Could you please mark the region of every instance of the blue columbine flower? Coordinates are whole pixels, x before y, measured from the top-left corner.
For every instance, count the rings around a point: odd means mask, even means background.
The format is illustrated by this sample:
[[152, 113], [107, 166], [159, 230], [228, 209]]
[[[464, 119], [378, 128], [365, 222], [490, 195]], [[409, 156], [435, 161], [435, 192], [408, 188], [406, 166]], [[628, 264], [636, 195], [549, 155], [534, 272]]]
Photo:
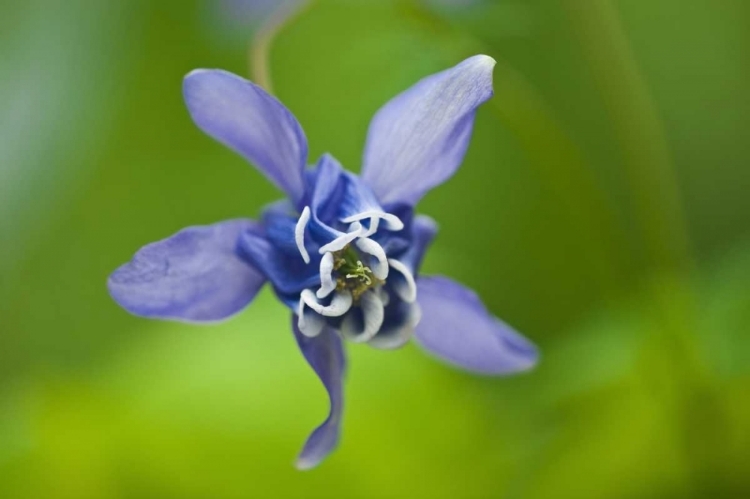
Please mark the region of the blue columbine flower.
[[493, 58], [479, 54], [450, 69], [428, 77], [387, 103], [374, 117], [369, 127], [361, 177], [345, 171], [331, 155], [323, 155], [314, 166], [307, 166], [307, 142], [301, 126], [287, 108], [255, 84], [222, 70], [195, 70], [184, 79], [184, 98], [194, 122], [207, 134], [244, 156], [289, 196], [264, 209], [260, 221], [238, 219], [200, 227], [190, 227], [138, 251], [132, 260], [115, 271], [108, 280], [109, 293], [126, 310], [140, 316], [191, 322], [211, 322], [227, 318], [247, 306], [267, 281], [278, 297], [292, 312], [292, 327], [301, 351], [324, 385], [330, 397], [330, 412], [325, 422], [310, 435], [297, 461], [298, 468], [309, 468], [318, 464], [337, 444], [343, 403], [342, 384], [345, 362], [342, 339], [387, 350], [402, 346], [413, 336], [428, 351], [454, 365], [483, 374], [504, 374], [532, 368], [538, 356], [535, 347], [505, 324], [489, 314], [475, 293], [446, 277], [417, 277], [422, 258], [438, 229], [429, 217], [414, 214], [414, 207], [427, 191], [448, 179], [458, 169], [469, 144], [476, 109], [492, 95]]

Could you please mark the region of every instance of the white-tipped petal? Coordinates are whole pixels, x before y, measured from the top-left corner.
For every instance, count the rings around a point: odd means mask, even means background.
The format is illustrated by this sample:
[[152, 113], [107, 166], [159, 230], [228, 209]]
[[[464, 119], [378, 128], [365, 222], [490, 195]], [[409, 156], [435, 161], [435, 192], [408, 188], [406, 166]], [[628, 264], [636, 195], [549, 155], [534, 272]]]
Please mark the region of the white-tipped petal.
[[384, 305], [377, 293], [373, 291], [366, 291], [360, 298], [358, 309], [354, 309], [342, 320], [340, 331], [344, 338], [357, 343], [366, 342], [373, 338], [378, 332], [383, 324], [384, 316]]
[[417, 296], [417, 287], [412, 273], [408, 267], [398, 260], [392, 259], [388, 259], [388, 262], [391, 267], [401, 275], [399, 276], [393, 276], [389, 282], [395, 293], [404, 301], [408, 303], [411, 303], [415, 301]]
[[319, 314], [328, 317], [336, 317], [344, 315], [351, 307], [353, 300], [351, 293], [347, 291], [336, 292], [333, 297], [329, 305], [322, 305], [317, 299], [315, 294], [312, 290], [306, 289], [301, 292], [301, 299], [304, 300], [305, 304]]
[[368, 343], [369, 345], [379, 349], [395, 349], [400, 347], [407, 343], [414, 334], [415, 328], [421, 320], [421, 309], [416, 302], [408, 305], [409, 308], [406, 316], [404, 322], [400, 325], [391, 329], [383, 329], [374, 337]]
[[380, 298], [385, 308], [390, 302], [390, 295], [385, 289], [383, 286], [381, 286], [375, 289], [375, 290]]
[[319, 253], [324, 254], [327, 252], [335, 252], [341, 250], [355, 239], [361, 235], [363, 229], [359, 221], [351, 224], [348, 232], [341, 235], [329, 243], [320, 248]]
[[307, 250], [304, 244], [304, 234], [311, 215], [310, 209], [307, 205], [303, 210], [295, 227], [295, 241], [298, 249], [305, 263], [310, 263], [310, 258]]
[[320, 274], [321, 286], [316, 293], [317, 298], [322, 299], [326, 297], [336, 289], [336, 282], [333, 277], [334, 258], [332, 253], [328, 252], [323, 255], [320, 265]]
[[370, 236], [376, 233], [379, 225], [380, 218], [378, 217], [372, 217], [370, 220], [370, 224], [368, 229], [367, 230], [362, 232], [360, 236], [361, 238], [365, 238]]
[[361, 238], [356, 241], [356, 245], [361, 251], [370, 255], [375, 258], [369, 263], [374, 276], [381, 280], [385, 280], [388, 276], [389, 270], [388, 260], [384, 251], [381, 245], [373, 240], [368, 238]]
[[301, 333], [308, 337], [315, 337], [319, 335], [325, 326], [326, 323], [323, 317], [314, 311], [307, 308], [304, 299], [300, 298], [297, 314], [298, 318], [297, 326]]
[[404, 226], [403, 222], [395, 215], [378, 210], [369, 210], [341, 219], [341, 222], [346, 223], [350, 223], [370, 218], [371, 219], [377, 218], [383, 220], [384, 226], [387, 230], [396, 231], [402, 230]]

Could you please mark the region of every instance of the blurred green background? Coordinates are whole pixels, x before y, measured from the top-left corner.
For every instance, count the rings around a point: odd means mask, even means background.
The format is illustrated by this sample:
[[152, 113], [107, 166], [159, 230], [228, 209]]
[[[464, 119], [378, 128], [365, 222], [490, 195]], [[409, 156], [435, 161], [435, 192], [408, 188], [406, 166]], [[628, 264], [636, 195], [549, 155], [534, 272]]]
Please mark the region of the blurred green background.
[[219, 326], [199, 327], [137, 319], [118, 308], [105, 292], [105, 277], [142, 245], [167, 236], [186, 226], [257, 214], [280, 194], [242, 159], [200, 133], [189, 118], [181, 100], [181, 77], [195, 67], [219, 67], [250, 76], [249, 43], [262, 21], [228, 1], [92, 2], [88, 0], [0, 2], [0, 498], [468, 497], [527, 498], [750, 498], [750, 51], [750, 4], [744, 0], [625, 0], [367, 1], [316, 2], [278, 32], [269, 54], [275, 94], [299, 117], [310, 142], [312, 159], [327, 150], [357, 171], [369, 118], [384, 102], [422, 77], [479, 52], [496, 57], [495, 97], [479, 111], [469, 155], [456, 177], [427, 196], [419, 208], [439, 221], [441, 230], [423, 271], [449, 275], [478, 290], [490, 309], [539, 344], [543, 355], [536, 371], [512, 378], [482, 378], [456, 371], [429, 358], [413, 345], [392, 353], [350, 344], [343, 440], [337, 452], [312, 472], [297, 472], [291, 465], [307, 434], [328, 412], [325, 392], [301, 356], [288, 329], [288, 313], [267, 290], [243, 314]]

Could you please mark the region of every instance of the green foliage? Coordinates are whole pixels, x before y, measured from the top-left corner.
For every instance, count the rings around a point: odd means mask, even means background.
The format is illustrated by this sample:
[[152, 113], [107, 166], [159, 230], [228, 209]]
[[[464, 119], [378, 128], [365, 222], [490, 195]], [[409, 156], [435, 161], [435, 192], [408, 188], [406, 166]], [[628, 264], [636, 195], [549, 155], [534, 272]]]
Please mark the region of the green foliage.
[[380, 105], [422, 77], [480, 51], [497, 58], [494, 99], [480, 111], [466, 163], [452, 180], [427, 196], [420, 209], [440, 222], [441, 232], [425, 263], [425, 272], [447, 274], [477, 289], [489, 308], [539, 343], [543, 357], [537, 371], [509, 379], [480, 378], [457, 372], [424, 356], [415, 345], [389, 353], [350, 344], [344, 435], [340, 449], [316, 471], [300, 474], [290, 465], [308, 431], [325, 417], [326, 396], [294, 345], [287, 312], [265, 291], [245, 313], [225, 324], [203, 328], [147, 321], [126, 315], [106, 296], [105, 277], [143, 244], [166, 236], [185, 226], [256, 214], [279, 194], [243, 160], [201, 134], [190, 121], [181, 101], [180, 80], [193, 67], [219, 67], [248, 75], [246, 41], [220, 35], [205, 6], [171, 1], [92, 6], [77, 0], [60, 7], [40, 0], [1, 7], [0, 96], [12, 105], [0, 112], [0, 489], [1, 497], [215, 497], [607, 497], [745, 497], [750, 490], [745, 466], [750, 457], [750, 369], [750, 270], [748, 174], [747, 50], [742, 42], [750, 13], [743, 2], [619, 2], [617, 14], [665, 139], [682, 197], [695, 268], [655, 269], [635, 204], [651, 180], [649, 167], [638, 169], [637, 183], [625, 182], [633, 160], [623, 148], [621, 115], [613, 113], [581, 35], [573, 0], [478, 2], [469, 7], [428, 11], [418, 1], [320, 2], [283, 29], [271, 49], [274, 91], [299, 118], [307, 133], [313, 158], [328, 151], [357, 171], [369, 120]]

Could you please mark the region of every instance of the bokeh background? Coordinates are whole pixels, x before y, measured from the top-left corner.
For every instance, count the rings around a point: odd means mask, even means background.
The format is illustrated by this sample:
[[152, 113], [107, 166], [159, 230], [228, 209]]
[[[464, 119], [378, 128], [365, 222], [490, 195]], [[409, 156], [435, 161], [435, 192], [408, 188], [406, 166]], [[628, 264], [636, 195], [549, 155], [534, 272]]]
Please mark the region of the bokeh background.
[[468, 497], [525, 498], [750, 498], [750, 3], [740, 0], [317, 1], [278, 29], [267, 59], [275, 93], [298, 117], [309, 137], [312, 158], [328, 150], [357, 171], [369, 119], [382, 103], [420, 78], [479, 52], [496, 57], [495, 97], [480, 110], [467, 160], [455, 178], [427, 196], [419, 208], [439, 221], [442, 230], [426, 260], [424, 272], [447, 274], [477, 289], [491, 310], [538, 343], [543, 355], [536, 371], [509, 378], [482, 378], [454, 370], [424, 355], [414, 344], [393, 353], [350, 344], [344, 434], [338, 451], [313, 472], [296, 472], [291, 463], [308, 433], [327, 414], [326, 394], [300, 354], [288, 329], [288, 312], [266, 291], [241, 315], [221, 325], [199, 327], [137, 319], [117, 307], [105, 292], [105, 277], [141, 246], [188, 226], [256, 214], [280, 194], [242, 159], [198, 132], [181, 103], [181, 77], [195, 67], [218, 67], [249, 76], [260, 69], [249, 48], [274, 2], [170, 0], [119, 2], [0, 1], [0, 498]]

